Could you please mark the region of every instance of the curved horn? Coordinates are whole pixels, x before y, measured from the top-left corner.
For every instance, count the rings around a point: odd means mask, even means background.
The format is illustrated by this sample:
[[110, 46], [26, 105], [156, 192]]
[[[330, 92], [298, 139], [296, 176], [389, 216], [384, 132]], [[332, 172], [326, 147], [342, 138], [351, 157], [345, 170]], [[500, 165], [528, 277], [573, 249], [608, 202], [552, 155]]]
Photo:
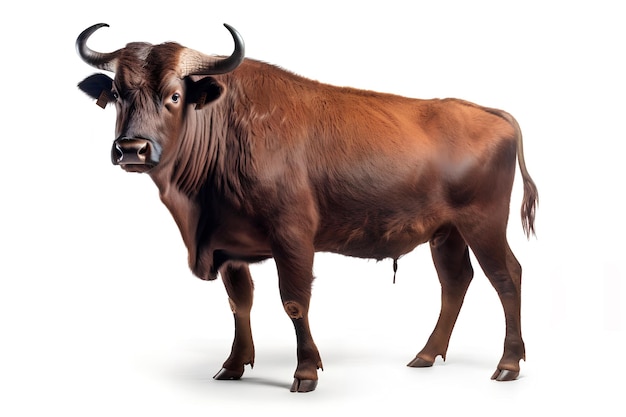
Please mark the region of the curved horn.
[[235, 45], [234, 51], [229, 57], [221, 59], [201, 53], [191, 49], [185, 49], [180, 56], [180, 71], [182, 77], [190, 75], [211, 75], [222, 74], [230, 72], [237, 68], [243, 61], [245, 54], [245, 48], [243, 38], [231, 25], [223, 24], [230, 32], [233, 38]]
[[115, 72], [116, 64], [116, 59], [119, 53], [119, 50], [111, 53], [102, 53], [94, 51], [87, 46], [86, 43], [89, 37], [97, 30], [102, 27], [109, 27], [109, 24], [101, 23], [92, 26], [84, 30], [78, 37], [76, 41], [76, 48], [79, 55], [84, 62], [99, 69]]

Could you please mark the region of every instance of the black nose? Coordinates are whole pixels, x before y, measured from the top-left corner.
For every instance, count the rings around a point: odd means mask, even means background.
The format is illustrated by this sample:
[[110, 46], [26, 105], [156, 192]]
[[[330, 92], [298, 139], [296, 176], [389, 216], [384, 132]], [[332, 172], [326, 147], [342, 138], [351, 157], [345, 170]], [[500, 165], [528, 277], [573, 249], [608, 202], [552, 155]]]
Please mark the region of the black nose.
[[130, 138], [124, 137], [116, 140], [113, 144], [111, 155], [112, 163], [115, 165], [142, 165], [155, 166], [158, 162], [159, 155], [158, 148], [150, 140], [141, 138]]

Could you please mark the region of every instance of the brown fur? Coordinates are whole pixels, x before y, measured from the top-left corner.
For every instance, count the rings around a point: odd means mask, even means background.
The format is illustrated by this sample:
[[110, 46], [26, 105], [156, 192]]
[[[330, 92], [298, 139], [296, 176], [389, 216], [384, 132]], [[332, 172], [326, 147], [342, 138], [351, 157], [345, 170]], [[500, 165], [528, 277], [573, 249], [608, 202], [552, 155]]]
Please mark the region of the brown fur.
[[[467, 252], [471, 248], [502, 300], [507, 325], [504, 354], [493, 377], [502, 380], [516, 378], [524, 351], [520, 327], [520, 296], [521, 268], [505, 240], [516, 157], [524, 184], [522, 219], [526, 234], [533, 233], [537, 191], [524, 163], [521, 131], [516, 121], [507, 113], [455, 99], [418, 100], [392, 95], [327, 85], [301, 77], [271, 65], [247, 59], [234, 72], [213, 76], [176, 77], [181, 45], [170, 43], [161, 45], [129, 44], [120, 56], [113, 85], [118, 111], [116, 137], [145, 137], [162, 147], [159, 164], [148, 171], [176, 222], [189, 252], [189, 267], [201, 279], [214, 279], [220, 271], [227, 289], [235, 319], [236, 334], [233, 349], [217, 379], [240, 378], [244, 365], [254, 363], [254, 350], [248, 319], [252, 302], [252, 281], [246, 264], [272, 257], [277, 264], [281, 297], [287, 313], [293, 320], [298, 342], [298, 363], [293, 391], [313, 390], [321, 361], [307, 325], [314, 252], [327, 251], [364, 258], [397, 258], [429, 240], [442, 287], [442, 311], [432, 336], [410, 366], [429, 366], [438, 355], [445, 357], [450, 336], [473, 272]], [[184, 104], [176, 103], [175, 94], [182, 95]]]

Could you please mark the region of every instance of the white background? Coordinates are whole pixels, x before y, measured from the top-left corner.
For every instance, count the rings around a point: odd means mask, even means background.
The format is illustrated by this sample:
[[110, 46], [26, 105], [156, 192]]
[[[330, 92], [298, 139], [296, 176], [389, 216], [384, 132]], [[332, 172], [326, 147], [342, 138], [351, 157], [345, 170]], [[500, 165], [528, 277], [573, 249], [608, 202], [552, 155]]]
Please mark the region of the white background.
[[[320, 1], [308, 3], [289, 1], [156, 1], [135, 3], [129, 1], [20, 3], [2, 6], [2, 114], [0, 251], [0, 415], [124, 416], [129, 415], [210, 415], [215, 412], [262, 415], [379, 412], [502, 415], [589, 413], [607, 415], [622, 405], [625, 343], [624, 190], [625, 113], [624, 14], [618, 1]], [[273, 261], [252, 268], [257, 288], [252, 322], [256, 345], [256, 366], [235, 383], [211, 379], [229, 353], [233, 333], [232, 318], [221, 282], [200, 282], [187, 270], [185, 249], [175, 225], [148, 176], [124, 173], [108, 161], [114, 126], [114, 108], [101, 110], [75, 86], [94, 71], [76, 56], [73, 42], [82, 30], [98, 21], [111, 24], [89, 40], [92, 48], [112, 51], [131, 41], [161, 42], [173, 40], [208, 53], [229, 54], [233, 43], [222, 23], [231, 23], [246, 40], [247, 55], [325, 82], [424, 98], [453, 96], [504, 109], [515, 115], [524, 130], [527, 165], [539, 188], [538, 239], [525, 240], [519, 218], [521, 184], [514, 185], [509, 232], [511, 246], [524, 267], [522, 319], [527, 353], [518, 382], [497, 384], [489, 379], [502, 353], [504, 322], [499, 300], [479, 267], [451, 341], [447, 360], [425, 370], [404, 367], [422, 347], [436, 322], [439, 306], [439, 286], [426, 245], [400, 260], [396, 285], [392, 285], [392, 261], [374, 262], [325, 254], [317, 256], [311, 318], [313, 333], [325, 364], [317, 391], [309, 394], [289, 394], [295, 363], [295, 336], [279, 300]]]

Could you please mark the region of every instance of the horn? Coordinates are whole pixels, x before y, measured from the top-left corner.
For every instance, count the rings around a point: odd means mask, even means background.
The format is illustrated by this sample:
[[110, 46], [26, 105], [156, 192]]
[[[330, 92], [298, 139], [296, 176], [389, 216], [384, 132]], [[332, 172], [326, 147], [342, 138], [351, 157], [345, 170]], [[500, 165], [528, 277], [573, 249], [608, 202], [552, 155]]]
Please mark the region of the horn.
[[102, 53], [94, 51], [87, 46], [86, 43], [88, 39], [94, 32], [102, 27], [109, 27], [109, 24], [101, 23], [92, 26], [84, 30], [78, 37], [76, 41], [76, 48], [79, 55], [85, 63], [97, 68], [108, 71], [115, 72], [116, 66], [116, 60], [120, 50], [110, 53]]
[[179, 63], [180, 73], [182, 77], [190, 75], [211, 75], [222, 74], [230, 72], [237, 68], [243, 61], [245, 54], [245, 48], [243, 39], [236, 29], [227, 24], [224, 24], [231, 34], [235, 44], [234, 52], [229, 57], [221, 59], [201, 53], [191, 49], [185, 48], [181, 54]]

